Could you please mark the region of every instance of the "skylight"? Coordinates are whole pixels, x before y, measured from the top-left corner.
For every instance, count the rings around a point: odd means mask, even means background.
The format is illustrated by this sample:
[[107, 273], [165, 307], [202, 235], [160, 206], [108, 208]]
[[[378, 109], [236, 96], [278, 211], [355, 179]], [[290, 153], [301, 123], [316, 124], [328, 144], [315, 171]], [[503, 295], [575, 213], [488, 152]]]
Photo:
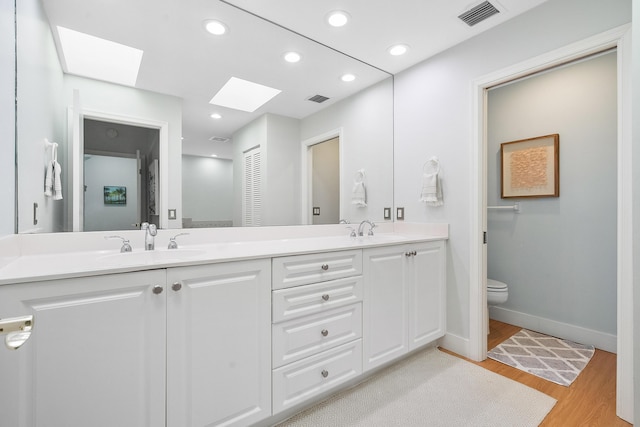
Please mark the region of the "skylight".
[[135, 86], [143, 54], [142, 50], [137, 49], [104, 39], [58, 26], [57, 28], [64, 61], [67, 73], [130, 86]]
[[277, 95], [282, 91], [235, 77], [231, 77], [227, 82], [210, 101], [211, 104], [248, 112], [253, 112]]

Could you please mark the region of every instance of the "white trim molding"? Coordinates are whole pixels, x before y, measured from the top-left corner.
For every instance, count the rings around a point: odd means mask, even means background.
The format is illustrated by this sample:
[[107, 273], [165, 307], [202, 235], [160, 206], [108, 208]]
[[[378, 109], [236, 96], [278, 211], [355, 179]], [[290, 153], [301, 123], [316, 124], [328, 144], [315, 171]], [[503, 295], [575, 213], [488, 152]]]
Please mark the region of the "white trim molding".
[[486, 267], [483, 256], [483, 237], [486, 203], [486, 115], [486, 93], [489, 88], [616, 47], [618, 58], [618, 224], [617, 232], [618, 276], [617, 290], [618, 294], [617, 314], [618, 318], [617, 343], [617, 415], [626, 421], [633, 422], [633, 290], [632, 273], [633, 249], [632, 245], [631, 132], [632, 123], [631, 108], [631, 24], [627, 24], [481, 77], [471, 82], [472, 110], [471, 145], [471, 188], [470, 293], [469, 357], [477, 361], [486, 359], [486, 290], [484, 284], [486, 277]]

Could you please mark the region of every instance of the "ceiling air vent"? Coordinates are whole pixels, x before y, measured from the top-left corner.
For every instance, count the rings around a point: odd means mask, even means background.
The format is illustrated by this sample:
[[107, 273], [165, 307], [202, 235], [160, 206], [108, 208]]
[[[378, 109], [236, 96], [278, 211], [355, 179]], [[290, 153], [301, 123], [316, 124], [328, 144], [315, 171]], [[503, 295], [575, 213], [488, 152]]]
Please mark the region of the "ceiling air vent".
[[308, 99], [308, 100], [313, 102], [320, 103], [324, 102], [330, 98], [320, 95], [315, 95], [309, 98]]
[[488, 1], [484, 1], [484, 2], [461, 14], [457, 17], [459, 18], [468, 25], [472, 26], [500, 12], [495, 6]]
[[222, 143], [230, 141], [229, 140], [229, 138], [221, 137], [217, 136], [213, 136], [209, 138], [210, 141], [217, 142], [222, 142]]

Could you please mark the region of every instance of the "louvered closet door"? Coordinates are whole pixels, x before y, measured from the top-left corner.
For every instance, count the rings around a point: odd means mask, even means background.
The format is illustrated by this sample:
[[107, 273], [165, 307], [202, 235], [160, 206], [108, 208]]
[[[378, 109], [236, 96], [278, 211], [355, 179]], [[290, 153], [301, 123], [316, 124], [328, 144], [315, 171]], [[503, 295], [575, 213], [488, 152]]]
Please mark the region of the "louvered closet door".
[[242, 218], [243, 226], [259, 226], [262, 222], [261, 213], [262, 209], [261, 190], [261, 156], [260, 145], [249, 150], [244, 153], [244, 170], [243, 193]]

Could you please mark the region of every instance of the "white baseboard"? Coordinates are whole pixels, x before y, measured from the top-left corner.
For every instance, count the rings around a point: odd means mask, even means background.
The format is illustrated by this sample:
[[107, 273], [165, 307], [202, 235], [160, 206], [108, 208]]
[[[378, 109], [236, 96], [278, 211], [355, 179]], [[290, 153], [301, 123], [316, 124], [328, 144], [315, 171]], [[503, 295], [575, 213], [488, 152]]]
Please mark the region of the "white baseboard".
[[455, 353], [461, 356], [469, 358], [470, 352], [469, 343], [469, 339], [464, 338], [450, 333], [446, 333], [439, 341], [439, 346], [445, 349]]
[[490, 318], [503, 322], [552, 336], [580, 343], [594, 346], [599, 349], [613, 353], [617, 353], [617, 339], [616, 335], [601, 332], [573, 325], [539, 317], [507, 309], [497, 306], [490, 306], [489, 309]]

